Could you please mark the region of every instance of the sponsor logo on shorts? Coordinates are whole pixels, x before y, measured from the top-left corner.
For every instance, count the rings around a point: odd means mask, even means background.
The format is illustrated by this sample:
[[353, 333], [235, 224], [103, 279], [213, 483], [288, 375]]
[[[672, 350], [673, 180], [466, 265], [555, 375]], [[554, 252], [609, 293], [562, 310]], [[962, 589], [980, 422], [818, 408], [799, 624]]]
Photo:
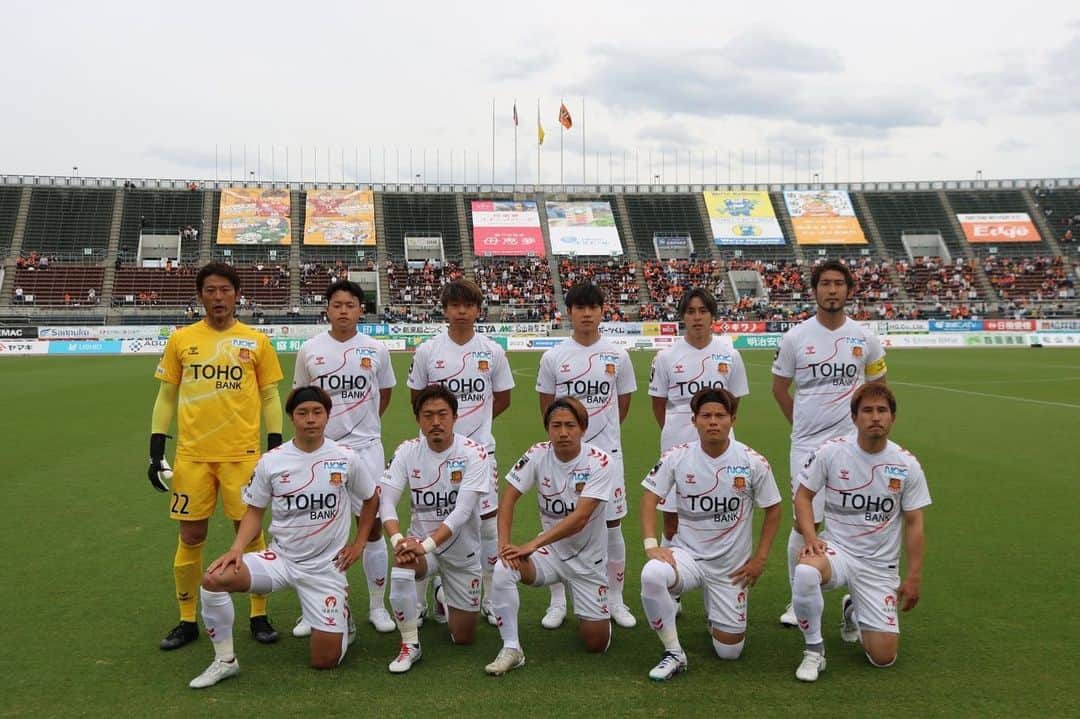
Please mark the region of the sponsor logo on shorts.
[[327, 596], [324, 600], [324, 606], [329, 609], [334, 609], [337, 605], [337, 601], [336, 597], [332, 596]]

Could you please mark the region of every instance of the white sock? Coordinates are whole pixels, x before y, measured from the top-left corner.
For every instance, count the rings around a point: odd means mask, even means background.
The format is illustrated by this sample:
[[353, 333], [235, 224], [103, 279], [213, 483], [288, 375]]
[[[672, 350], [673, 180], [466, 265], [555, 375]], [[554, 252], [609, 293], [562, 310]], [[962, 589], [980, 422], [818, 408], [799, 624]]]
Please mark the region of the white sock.
[[567, 606], [565, 587], [560, 581], [549, 586], [550, 596], [549, 608], [559, 607], [566, 608]]
[[501, 638], [505, 648], [516, 649], [521, 649], [518, 631], [518, 613], [520, 606], [520, 599], [518, 589], [518, 583], [521, 579], [521, 573], [517, 570], [509, 569], [500, 562], [496, 566], [493, 573], [492, 592], [492, 604]]
[[487, 601], [491, 598], [493, 568], [498, 562], [497, 515], [486, 519], [480, 519], [481, 550], [483, 559], [482, 570], [482, 595]]
[[415, 570], [395, 567], [390, 572], [390, 591], [389, 600], [394, 612], [394, 617], [401, 635], [403, 643], [412, 644], [418, 644], [418, 620], [419, 612], [416, 592], [418, 583], [415, 578]]
[[415, 580], [415, 590], [417, 599], [418, 615], [428, 609], [427, 597], [428, 589], [431, 579], [431, 575]]
[[712, 642], [716, 653], [719, 658], [726, 660], [735, 660], [740, 657], [744, 647], [745, 639], [733, 644], [727, 644], [720, 642], [713, 636]]
[[204, 626], [213, 644], [216, 661], [230, 662], [234, 660], [235, 656], [233, 645], [233, 627], [235, 616], [235, 611], [230, 592], [212, 592], [200, 587], [200, 597]]
[[795, 569], [799, 562], [799, 556], [805, 544], [802, 535], [798, 532], [792, 529], [789, 535], [787, 545], [787, 559], [789, 583], [794, 582], [794, 577]]
[[626, 556], [626, 549], [620, 526], [607, 528], [608, 557], [607, 570], [609, 585], [608, 591], [611, 605], [616, 606], [623, 604], [623, 592], [625, 580]]
[[376, 540], [367, 542], [362, 559], [363, 569], [366, 577], [369, 597], [369, 610], [380, 609], [384, 608], [388, 561], [388, 553], [385, 540], [381, 537]]
[[666, 650], [679, 653], [683, 651], [678, 638], [676, 623], [676, 605], [670, 590], [676, 579], [676, 573], [670, 564], [654, 559], [647, 562], [643, 568], [641, 578], [641, 594], [643, 606], [651, 627], [656, 631]]
[[819, 645], [823, 643], [821, 631], [821, 620], [824, 607], [824, 600], [821, 588], [822, 577], [820, 571], [814, 567], [807, 564], [799, 564], [795, 569], [792, 587], [792, 604], [807, 646]]

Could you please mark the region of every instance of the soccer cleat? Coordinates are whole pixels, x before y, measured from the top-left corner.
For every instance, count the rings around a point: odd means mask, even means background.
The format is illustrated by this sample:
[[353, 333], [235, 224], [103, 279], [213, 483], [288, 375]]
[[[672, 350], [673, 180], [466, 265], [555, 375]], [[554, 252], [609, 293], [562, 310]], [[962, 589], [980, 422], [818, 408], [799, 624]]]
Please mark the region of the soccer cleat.
[[441, 576], [436, 576], [433, 582], [434, 588], [433, 594], [434, 602], [434, 608], [433, 617], [436, 623], [441, 624], [446, 624], [448, 620], [448, 611], [442, 587], [442, 581]]
[[396, 659], [389, 664], [388, 668], [391, 673], [404, 673], [410, 670], [414, 664], [422, 658], [422, 652], [420, 644], [412, 644], [402, 643]]
[[491, 601], [486, 599], [482, 602], [481, 611], [482, 616], [486, 618], [487, 622], [492, 626], [497, 626], [497, 619], [495, 615]]
[[546, 629], [554, 630], [560, 627], [566, 618], [567, 610], [566, 606], [562, 605], [550, 605], [547, 609], [541, 621], [542, 626]]
[[291, 631], [293, 637], [302, 638], [310, 637], [312, 632], [312, 626], [306, 622], [302, 616], [297, 619], [295, 624]]
[[278, 632], [274, 628], [266, 615], [259, 615], [250, 618], [249, 624], [252, 637], [258, 642], [264, 644], [272, 644], [277, 642], [279, 638]]
[[811, 651], [804, 651], [804, 655], [802, 660], [795, 673], [796, 678], [805, 682], [813, 682], [817, 680], [820, 672], [824, 671], [826, 667], [826, 659], [824, 654]]
[[637, 625], [637, 620], [630, 611], [628, 606], [624, 604], [616, 604], [611, 606], [610, 613], [612, 620], [619, 626], [625, 628], [632, 628]]
[[852, 615], [850, 622], [848, 618], [853, 602], [850, 594], [845, 594], [842, 599], [841, 606], [841, 622], [840, 631], [843, 641], [853, 643], [859, 641], [859, 631], [857, 623]]
[[487, 674], [495, 676], [502, 675], [525, 664], [525, 657], [522, 650], [503, 647], [499, 652], [496, 657], [492, 662], [485, 666], [485, 670]]
[[676, 674], [686, 671], [688, 666], [687, 659], [685, 652], [679, 652], [665, 651], [662, 656], [658, 664], [650, 670], [648, 675], [651, 680], [658, 681], [664, 681], [673, 678]]
[[396, 625], [386, 608], [379, 607], [370, 610], [368, 621], [374, 627], [377, 632], [384, 633], [395, 631]]
[[348, 634], [347, 641], [347, 645], [351, 646], [356, 640], [358, 632], [357, 630], [357, 626], [350, 613], [347, 623], [347, 630]]
[[676, 610], [676, 616], [680, 616], [682, 612], [681, 595], [673, 598], [675, 602]]
[[173, 628], [159, 644], [160, 649], [167, 651], [177, 649], [186, 645], [196, 640], [199, 635], [198, 625], [194, 622], [180, 621], [178, 625]]
[[798, 620], [793, 609], [793, 605], [789, 603], [782, 614], [779, 619], [781, 625], [791, 627], [798, 627]]
[[195, 689], [206, 688], [217, 684], [225, 679], [238, 675], [240, 670], [238, 661], [235, 657], [231, 662], [227, 662], [216, 659], [199, 675], [189, 682], [189, 687]]

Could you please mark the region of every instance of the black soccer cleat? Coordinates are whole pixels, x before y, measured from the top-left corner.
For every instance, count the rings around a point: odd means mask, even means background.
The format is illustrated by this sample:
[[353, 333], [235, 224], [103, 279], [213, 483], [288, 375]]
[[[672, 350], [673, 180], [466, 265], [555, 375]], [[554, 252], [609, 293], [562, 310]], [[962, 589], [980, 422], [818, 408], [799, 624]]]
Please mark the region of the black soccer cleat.
[[253, 638], [258, 642], [264, 644], [272, 644], [277, 642], [279, 638], [279, 634], [274, 628], [266, 615], [259, 615], [250, 618], [250, 630]]
[[180, 621], [178, 625], [174, 627], [160, 643], [159, 646], [161, 650], [168, 651], [180, 648], [196, 640], [199, 636], [198, 624], [194, 622]]

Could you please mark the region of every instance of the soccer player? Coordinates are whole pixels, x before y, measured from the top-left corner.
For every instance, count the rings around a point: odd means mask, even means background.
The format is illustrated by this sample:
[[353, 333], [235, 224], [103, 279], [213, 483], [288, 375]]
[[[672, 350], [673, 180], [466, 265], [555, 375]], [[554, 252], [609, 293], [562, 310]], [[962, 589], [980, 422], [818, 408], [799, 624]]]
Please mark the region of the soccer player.
[[[687, 658], [677, 634], [675, 596], [701, 586], [708, 599], [706, 607], [714, 651], [723, 660], [738, 660], [745, 644], [747, 595], [765, 569], [767, 558], [779, 527], [781, 499], [769, 463], [754, 450], [729, 436], [736, 417], [737, 398], [730, 392], [720, 387], [701, 389], [691, 397], [691, 419], [699, 440], [677, 446], [665, 453], [644, 480], [641, 516], [647, 561], [641, 575], [642, 601], [648, 620], [665, 647], [660, 662], [648, 673], [651, 680], [666, 680], [687, 669]], [[673, 548], [660, 547], [656, 537], [656, 508], [663, 497], [670, 497], [681, 523]], [[753, 505], [765, 510], [756, 552], [752, 548]]]
[[[661, 428], [660, 450], [662, 455], [676, 445], [697, 441], [698, 432], [693, 422], [690, 401], [694, 394], [702, 388], [715, 387], [728, 389], [737, 400], [733, 413], [737, 412], [738, 400], [750, 393], [743, 359], [728, 337], [713, 335], [712, 328], [717, 312], [717, 302], [709, 291], [703, 288], [694, 288], [684, 293], [677, 310], [685, 325], [685, 335], [672, 346], [659, 352], [653, 360], [649, 388], [654, 417]], [[678, 512], [673, 488], [670, 496], [663, 498], [659, 505], [664, 519], [662, 545], [670, 546], [678, 527]]]
[[[205, 311], [204, 319], [174, 332], [168, 340], [155, 374], [160, 384], [152, 416], [148, 477], [155, 490], [169, 492], [168, 480], [171, 474], [170, 518], [179, 521], [179, 541], [172, 566], [181, 622], [159, 643], [162, 650], [177, 649], [197, 639], [196, 601], [202, 570], [202, 554], [209, 522], [220, 493], [225, 513], [237, 527], [246, 510], [240, 492], [251, 476], [260, 453], [260, 412], [269, 450], [281, 444], [282, 416], [277, 384], [283, 376], [275, 351], [265, 335], [236, 320], [234, 315], [240, 286], [239, 276], [229, 264], [209, 263], [196, 276], [196, 290]], [[279, 637], [266, 615], [266, 598], [256, 592], [250, 601], [250, 630], [260, 643], [275, 643]], [[165, 439], [173, 418], [178, 415], [178, 438], [174, 467], [171, 471], [165, 457]], [[252, 553], [266, 548], [263, 535], [256, 532], [245, 549]]]
[[[362, 555], [379, 504], [375, 492], [375, 471], [358, 454], [324, 436], [332, 405], [330, 397], [317, 386], [293, 389], [285, 405], [295, 429], [295, 438], [262, 456], [242, 496], [247, 506], [231, 548], [207, 567], [201, 590], [203, 620], [214, 647], [215, 658], [205, 671], [188, 684], [193, 688], [206, 688], [240, 673], [232, 638], [234, 611], [230, 593], [254, 591], [261, 594], [293, 587], [298, 595], [305, 620], [311, 627], [310, 662], [315, 669], [335, 668], [345, 655], [349, 639], [348, 589], [345, 570]], [[266, 509], [270, 508], [272, 544], [260, 552], [245, 552], [245, 548], [260, 532]], [[349, 543], [349, 514], [357, 517], [356, 541]]]
[[[548, 404], [542, 418], [550, 441], [533, 444], [506, 476], [507, 483], [501, 495], [498, 529], [501, 561], [496, 565], [493, 581], [493, 603], [503, 646], [494, 660], [484, 668], [489, 675], [502, 675], [526, 663], [518, 632], [519, 582], [537, 587], [559, 583], [570, 586], [581, 637], [588, 652], [605, 652], [610, 643], [611, 633], [606, 566], [608, 545], [604, 523], [605, 507], [612, 499], [612, 463], [607, 453], [582, 441], [591, 419], [580, 401], [564, 395]], [[514, 507], [521, 496], [535, 485], [543, 532], [521, 546], [511, 544]]]
[[[574, 285], [565, 297], [572, 328], [572, 337], [543, 353], [540, 361], [536, 385], [542, 416], [555, 398], [569, 396], [579, 400], [585, 407], [590, 418], [584, 441], [608, 454], [613, 495], [605, 505], [607, 528], [607, 567], [611, 618], [621, 627], [634, 627], [636, 620], [623, 600], [626, 549], [620, 525], [628, 510], [622, 459], [620, 426], [628, 414], [632, 393], [638, 388], [628, 353], [600, 336], [599, 327], [604, 299], [602, 292], [590, 283]], [[565, 589], [560, 583], [551, 586], [551, 600], [541, 624], [546, 628], [553, 629], [561, 625], [566, 615]]]
[[[835, 259], [814, 266], [811, 275], [811, 284], [817, 305], [816, 314], [789, 330], [782, 338], [772, 366], [773, 394], [782, 413], [792, 426], [789, 463], [792, 498], [797, 490], [797, 478], [809, 455], [830, 439], [849, 433], [853, 429], [846, 404], [853, 392], [865, 382], [884, 381], [886, 374], [885, 354], [879, 339], [874, 332], [847, 317], [844, 307], [855, 286], [854, 278], [846, 265]], [[788, 538], [787, 551], [789, 580], [793, 580], [795, 567], [805, 540], [794, 525]], [[790, 603], [779, 619], [786, 626], [798, 626]], [[814, 505], [815, 522], [821, 521], [824, 496], [819, 496]], [[793, 398], [790, 391], [794, 382], [797, 392]]]
[[[293, 387], [317, 385], [329, 393], [334, 403], [327, 429], [327, 437], [350, 448], [379, 475], [386, 465], [381, 438], [381, 416], [389, 405], [395, 381], [389, 353], [385, 344], [358, 332], [357, 325], [364, 313], [364, 293], [360, 286], [348, 280], [339, 280], [330, 285], [325, 292], [330, 329], [304, 342], [299, 351], [294, 372]], [[384, 606], [388, 564], [388, 556], [380, 522], [376, 520], [363, 555], [362, 565], [366, 576], [369, 602], [368, 621], [380, 632], [392, 632], [396, 625]], [[294, 636], [309, 636], [311, 627], [300, 618], [293, 630]]]
[[[391, 573], [390, 601], [402, 639], [398, 656], [388, 665], [391, 673], [406, 673], [423, 656], [418, 634], [419, 605], [416, 580], [440, 573], [443, 582], [434, 599], [445, 606], [452, 643], [472, 644], [480, 606], [481, 550], [478, 507], [491, 488], [490, 462], [483, 446], [454, 431], [459, 411], [456, 395], [440, 384], [421, 389], [412, 405], [422, 436], [401, 443], [380, 482], [380, 512], [396, 556]], [[408, 492], [411, 521], [407, 539], [401, 533], [396, 506], [403, 492]]]
[[[492, 422], [510, 406], [511, 392], [515, 384], [503, 347], [475, 331], [475, 324], [482, 308], [483, 293], [471, 280], [456, 280], [443, 287], [441, 303], [448, 325], [447, 330], [421, 344], [416, 350], [407, 381], [413, 401], [425, 387], [435, 384], [446, 386], [458, 399], [458, 416], [454, 430], [483, 446], [487, 452], [491, 466], [491, 489], [479, 504], [483, 565], [482, 585], [484, 600], [482, 610], [490, 623], [495, 624], [490, 609], [491, 576], [498, 555], [496, 517], [498, 505], [498, 473], [495, 455], [496, 443], [492, 433]], [[422, 605], [426, 590], [420, 593]]]
[[[796, 523], [806, 540], [793, 581], [793, 603], [806, 644], [803, 658], [795, 674], [799, 680], [813, 682], [826, 667], [821, 621], [824, 604], [822, 590], [846, 586], [850, 593], [842, 598], [841, 638], [846, 642], [860, 641], [871, 665], [886, 668], [896, 660], [899, 644], [898, 608], [909, 612], [919, 601], [925, 542], [923, 508], [931, 503], [924, 473], [916, 457], [888, 439], [896, 417], [896, 399], [889, 387], [875, 382], [859, 388], [849, 402], [855, 433], [825, 443], [808, 461], [795, 496]], [[818, 536], [813, 506], [815, 496], [825, 495], [826, 532]], [[901, 583], [898, 566], [903, 533], [907, 563], [907, 577]]]

